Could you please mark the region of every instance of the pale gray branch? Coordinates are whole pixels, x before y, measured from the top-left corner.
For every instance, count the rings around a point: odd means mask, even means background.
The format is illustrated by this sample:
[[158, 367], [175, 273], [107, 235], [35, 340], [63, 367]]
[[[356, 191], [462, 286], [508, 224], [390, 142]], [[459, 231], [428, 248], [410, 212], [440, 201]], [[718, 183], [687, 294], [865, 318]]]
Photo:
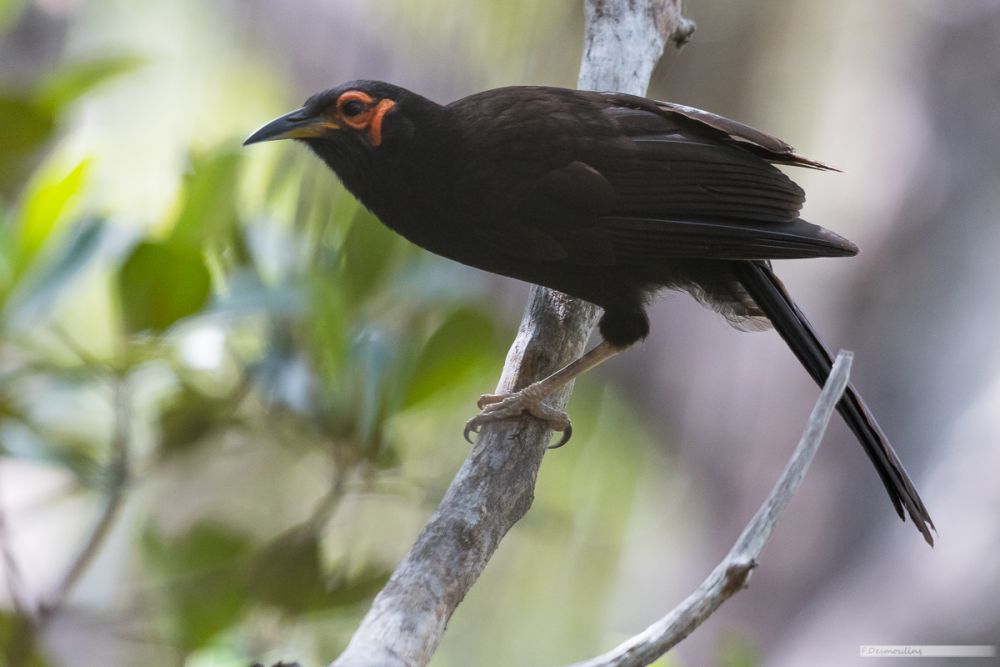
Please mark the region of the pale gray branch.
[[639, 667], [651, 664], [692, 632], [708, 618], [730, 597], [746, 586], [757, 559], [768, 540], [780, 515], [800, 485], [819, 445], [835, 408], [847, 385], [853, 354], [842, 350], [837, 356], [830, 375], [811, 414], [806, 428], [790, 460], [771, 493], [746, 527], [724, 559], [691, 595], [657, 622], [604, 655], [574, 664], [569, 667]]
[[682, 2], [678, 0], [588, 0], [585, 4], [585, 35], [583, 56], [577, 86], [582, 89], [622, 92], [639, 95], [645, 94], [653, 70], [660, 58], [667, 41], [672, 41], [679, 48], [689, 40], [696, 25], [682, 15]]
[[[347, 647], [331, 667], [420, 667], [428, 662], [442, 638], [449, 618], [476, 580], [507, 531], [525, 514], [532, 502], [536, 477], [551, 432], [531, 416], [485, 426], [434, 515], [376, 600]], [[681, 44], [694, 27], [681, 16], [681, 0], [587, 0], [585, 46], [578, 83], [580, 88], [644, 94], [652, 72], [669, 39]], [[497, 390], [506, 393], [546, 376], [580, 355], [599, 317], [598, 307], [543, 288], [534, 287], [517, 336], [509, 352]], [[564, 408], [572, 390], [571, 384], [551, 398], [553, 405]]]

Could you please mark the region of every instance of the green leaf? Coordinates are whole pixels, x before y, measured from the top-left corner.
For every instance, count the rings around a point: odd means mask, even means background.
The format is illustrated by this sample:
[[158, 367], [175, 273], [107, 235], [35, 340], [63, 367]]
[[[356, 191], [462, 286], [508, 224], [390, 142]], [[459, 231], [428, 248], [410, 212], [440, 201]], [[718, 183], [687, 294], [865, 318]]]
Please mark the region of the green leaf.
[[51, 315], [58, 299], [66, 290], [74, 285], [77, 277], [91, 262], [99, 250], [105, 231], [105, 222], [99, 219], [87, 219], [77, 224], [63, 244], [43, 263], [36, 263], [29, 274], [23, 279], [4, 310], [3, 321], [15, 330], [24, 330]]
[[0, 134], [0, 188], [9, 191], [27, 173], [26, 169], [29, 156], [42, 147], [51, 137], [55, 129], [55, 117], [53, 113], [39, 104], [27, 94], [22, 95], [6, 93], [0, 93], [0, 126], [3, 130]]
[[376, 566], [368, 565], [360, 572], [347, 576], [338, 577], [328, 583], [323, 598], [322, 607], [327, 608], [337, 608], [348, 607], [369, 602], [386, 584], [390, 576], [391, 572], [387, 569]]
[[387, 582], [390, 573], [385, 569], [368, 565], [360, 572], [348, 576], [342, 572], [330, 578], [323, 573], [321, 545], [315, 533], [299, 526], [278, 537], [255, 557], [249, 580], [249, 586], [253, 596], [260, 601], [279, 608], [290, 614], [349, 607], [369, 601]]
[[[82, 63], [74, 63], [63, 67], [50, 76], [36, 89], [14, 93], [0, 92], [0, 158], [0, 191], [14, 192], [33, 166], [34, 158], [55, 134], [57, 119], [66, 105], [108, 78], [132, 69], [142, 61], [132, 57], [114, 57]], [[16, 13], [20, 3], [0, 0], [0, 31], [7, 11]]]
[[169, 456], [189, 449], [200, 442], [216, 425], [231, 405], [231, 401], [225, 398], [207, 396], [190, 387], [185, 386], [165, 404], [159, 415], [159, 450], [162, 455]]
[[492, 320], [479, 310], [468, 307], [462, 307], [451, 312], [428, 340], [421, 350], [414, 369], [404, 402], [407, 407], [419, 402], [467, 377], [493, 356], [496, 334]]
[[17, 232], [15, 263], [15, 275], [18, 275], [28, 268], [35, 257], [49, 241], [58, 236], [68, 218], [74, 203], [83, 190], [91, 160], [83, 160], [65, 174], [52, 174], [50, 170], [43, 170], [29, 186], [27, 193], [22, 201], [20, 213], [16, 222]]
[[16, 664], [22, 667], [49, 667], [52, 663], [45, 659], [40, 653], [40, 642], [33, 629], [30, 621], [24, 617], [4, 610], [0, 615], [0, 649], [7, 660], [6, 664]]
[[348, 349], [349, 328], [350, 320], [345, 312], [344, 295], [336, 283], [323, 277], [318, 270], [310, 271], [308, 323], [310, 354], [324, 383], [339, 383]]
[[147, 556], [157, 569], [170, 576], [189, 576], [201, 572], [213, 572], [219, 569], [229, 569], [235, 561], [245, 557], [251, 551], [252, 541], [247, 534], [221, 522], [209, 520], [201, 520], [179, 535], [166, 538], [153, 527], [148, 528], [143, 535], [143, 545]]
[[25, 0], [0, 0], [0, 36], [11, 25], [18, 19], [25, 4]]
[[381, 470], [388, 470], [400, 468], [402, 461], [398, 446], [391, 440], [387, 438], [384, 434], [380, 434], [380, 438], [376, 441], [370, 443], [365, 453], [367, 459], [370, 464]]
[[210, 292], [210, 274], [199, 250], [153, 242], [143, 242], [135, 247], [117, 274], [117, 286], [126, 328], [131, 333], [147, 331], [162, 332], [181, 319], [199, 312], [207, 303]]
[[390, 409], [395, 406], [393, 392], [397, 391], [398, 377], [402, 370], [399, 362], [400, 341], [388, 331], [372, 325], [358, 334], [352, 342], [349, 351], [349, 357], [356, 373], [359, 405], [356, 416], [356, 434], [367, 449], [379, 444], [382, 423]]
[[649, 665], [649, 667], [682, 667], [681, 663], [676, 659], [672, 653], [667, 654]]
[[182, 206], [173, 225], [172, 232], [169, 239], [169, 243], [201, 248], [207, 242], [221, 240], [232, 230], [237, 219], [235, 204], [241, 156], [235, 150], [224, 149], [193, 158], [191, 171], [185, 176], [182, 192]]
[[56, 113], [64, 107], [103, 82], [131, 71], [143, 64], [144, 59], [134, 56], [113, 56], [86, 61], [70, 63], [61, 67], [49, 76], [40, 86], [37, 93], [38, 100], [44, 107]]
[[188, 651], [194, 650], [210, 643], [221, 633], [239, 622], [247, 606], [248, 601], [244, 581], [232, 572], [220, 571], [210, 576], [199, 576], [175, 583], [168, 592], [174, 606], [173, 621], [178, 643]]
[[2, 305], [14, 284], [14, 268], [16, 250], [15, 237], [11, 215], [9, 209], [0, 205], [0, 305]]
[[360, 208], [355, 215], [342, 247], [339, 281], [349, 304], [356, 305], [368, 298], [382, 283], [386, 276], [398, 244], [398, 238], [365, 209]]
[[50, 136], [55, 124], [55, 116], [40, 105], [27, 93], [14, 93], [6, 92], [0, 93], [0, 120], [4, 125], [4, 132], [0, 134], [0, 146], [4, 153], [11, 152], [22, 153], [37, 147]]
[[759, 652], [748, 636], [738, 632], [731, 632], [724, 635], [719, 642], [718, 654], [718, 664], [722, 667], [756, 667], [762, 664]]
[[323, 595], [325, 588], [320, 545], [316, 535], [311, 531], [296, 528], [277, 538], [255, 556], [248, 583], [252, 595], [258, 600], [274, 606], [292, 614], [296, 614], [316, 608]]
[[221, 632], [238, 621], [246, 606], [245, 563], [253, 543], [248, 535], [223, 524], [211, 521], [201, 521], [177, 537], [166, 539], [154, 529], [148, 529], [142, 538], [147, 557], [154, 566], [167, 576], [167, 595], [172, 607], [171, 619], [180, 645], [189, 651], [205, 645]]

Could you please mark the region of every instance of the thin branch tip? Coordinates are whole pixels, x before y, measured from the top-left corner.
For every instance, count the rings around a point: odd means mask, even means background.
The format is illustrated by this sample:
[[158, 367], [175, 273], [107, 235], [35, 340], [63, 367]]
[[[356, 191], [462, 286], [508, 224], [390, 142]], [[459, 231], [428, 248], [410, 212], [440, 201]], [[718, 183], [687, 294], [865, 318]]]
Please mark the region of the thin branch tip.
[[799, 487], [822, 439], [831, 416], [847, 385], [853, 354], [847, 351], [839, 351], [831, 372], [810, 415], [803, 433], [783, 472], [767, 497], [725, 557], [694, 592], [658, 621], [609, 652], [585, 662], [576, 663], [569, 667], [641, 667], [654, 662], [695, 630], [732, 596], [747, 587], [751, 575], [781, 513]]
[[692, 38], [697, 28], [696, 23], [682, 15], [678, 15], [678, 23], [670, 35], [670, 41], [674, 44], [675, 48], [680, 49], [687, 45]]

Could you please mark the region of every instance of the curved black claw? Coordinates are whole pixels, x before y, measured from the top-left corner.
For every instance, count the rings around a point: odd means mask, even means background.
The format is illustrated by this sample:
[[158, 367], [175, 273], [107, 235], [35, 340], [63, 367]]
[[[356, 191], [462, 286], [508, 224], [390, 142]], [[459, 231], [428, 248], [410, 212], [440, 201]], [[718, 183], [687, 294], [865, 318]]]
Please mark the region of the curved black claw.
[[548, 424], [553, 430], [562, 432], [562, 436], [557, 443], [547, 448], [554, 449], [561, 447], [568, 442], [572, 434], [571, 422], [565, 412], [548, 406], [542, 400], [544, 396], [537, 389], [538, 385], [531, 385], [523, 390], [512, 394], [484, 395], [478, 402], [481, 412], [467, 421], [462, 434], [466, 441], [473, 445], [472, 433], [479, 434], [482, 426], [490, 422], [519, 417], [524, 414], [528, 414]]
[[[567, 444], [572, 437], [573, 429], [572, 425], [568, 424], [562, 432], [560, 439], [554, 444], [547, 445], [547, 449], [552, 450], [560, 448]], [[473, 423], [473, 420], [470, 419], [466, 424], [463, 430], [463, 438], [471, 445], [476, 444], [470, 435], [474, 433], [478, 436], [480, 430], [479, 426]]]
[[569, 442], [572, 436], [573, 428], [571, 424], [567, 424], [558, 442], [547, 446], [548, 451], [560, 448]]
[[473, 445], [475, 441], [470, 437], [470, 433], [475, 433], [478, 435], [479, 431], [479, 427], [473, 424], [473, 420], [470, 419], [465, 425], [463, 431], [463, 436], [466, 441], [471, 445]]

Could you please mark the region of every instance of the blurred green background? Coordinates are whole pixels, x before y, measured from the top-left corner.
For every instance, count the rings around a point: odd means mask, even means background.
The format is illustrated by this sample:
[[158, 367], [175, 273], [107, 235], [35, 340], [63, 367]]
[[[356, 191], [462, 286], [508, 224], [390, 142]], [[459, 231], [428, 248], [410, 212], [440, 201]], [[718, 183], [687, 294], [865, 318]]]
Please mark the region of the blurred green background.
[[[494, 388], [527, 288], [428, 256], [385, 230], [302, 148], [290, 145], [238, 146], [247, 133], [317, 90], [354, 78], [387, 79], [443, 101], [501, 84], [573, 85], [583, 37], [580, 0], [288, 0], [0, 0], [0, 593], [0, 663], [14, 665], [226, 667], [283, 660], [318, 666], [334, 658], [438, 501], [468, 450], [460, 435], [478, 394]], [[856, 380], [907, 462], [942, 533], [935, 552], [898, 521], [848, 433], [836, 426], [751, 586], [662, 665], [852, 664], [859, 643], [987, 643], [1000, 634], [995, 572], [970, 591], [969, 570], [1000, 545], [997, 491], [979, 471], [1000, 469], [996, 270], [999, 115], [1000, 9], [995, 3], [919, 1], [808, 3], [689, 0], [687, 10], [700, 26], [691, 47], [665, 58], [650, 93], [740, 118], [846, 170], [846, 175], [796, 174], [811, 195], [806, 217], [847, 235], [867, 249], [859, 260], [781, 264], [779, 270], [832, 344], [858, 349]], [[546, 458], [533, 510], [511, 533], [454, 619], [433, 665], [557, 665], [605, 651], [679, 602], [719, 560], [777, 476], [817, 393], [775, 335], [741, 336], [681, 297], [657, 305], [650, 342], [580, 383], [570, 408], [576, 432], [572, 445]]]

